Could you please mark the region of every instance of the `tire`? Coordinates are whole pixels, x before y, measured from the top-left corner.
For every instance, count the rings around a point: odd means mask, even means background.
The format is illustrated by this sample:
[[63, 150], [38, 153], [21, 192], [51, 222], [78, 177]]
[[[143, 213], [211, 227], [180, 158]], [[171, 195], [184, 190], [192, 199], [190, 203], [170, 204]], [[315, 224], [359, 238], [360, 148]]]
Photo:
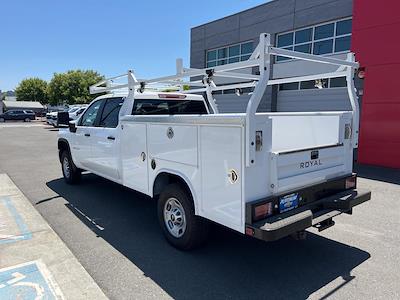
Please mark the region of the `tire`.
[[0, 118], [0, 123], [4, 123], [5, 121], [5, 119], [4, 118]]
[[26, 118], [25, 117], [24, 122], [31, 122], [31, 119], [30, 118]]
[[207, 240], [209, 223], [204, 219], [195, 215], [194, 207], [191, 195], [179, 184], [174, 183], [167, 186], [162, 192], [158, 201], [158, 214], [159, 222], [165, 237], [170, 244], [180, 250], [189, 250], [194, 249], [202, 245]]
[[70, 154], [68, 150], [64, 150], [61, 155], [61, 164], [63, 176], [67, 184], [76, 184], [80, 182], [81, 178], [81, 170], [76, 167], [73, 162]]

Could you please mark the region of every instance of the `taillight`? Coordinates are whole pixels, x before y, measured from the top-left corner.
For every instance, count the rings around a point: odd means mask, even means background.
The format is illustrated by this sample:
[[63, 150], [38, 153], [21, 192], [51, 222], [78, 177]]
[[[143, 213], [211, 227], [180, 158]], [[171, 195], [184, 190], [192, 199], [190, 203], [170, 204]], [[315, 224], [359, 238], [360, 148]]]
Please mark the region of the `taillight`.
[[346, 179], [345, 184], [345, 188], [348, 189], [352, 189], [356, 188], [357, 177], [356, 176], [352, 176], [347, 178]]
[[185, 99], [187, 96], [186, 95], [174, 94], [158, 94], [159, 98], [166, 99]]
[[251, 227], [246, 227], [245, 231], [246, 235], [248, 235], [253, 236], [254, 234], [254, 229], [250, 228]]
[[263, 219], [273, 214], [273, 203], [271, 202], [267, 202], [269, 203], [265, 203], [258, 205], [255, 206], [254, 209], [253, 221], [257, 221], [258, 220]]

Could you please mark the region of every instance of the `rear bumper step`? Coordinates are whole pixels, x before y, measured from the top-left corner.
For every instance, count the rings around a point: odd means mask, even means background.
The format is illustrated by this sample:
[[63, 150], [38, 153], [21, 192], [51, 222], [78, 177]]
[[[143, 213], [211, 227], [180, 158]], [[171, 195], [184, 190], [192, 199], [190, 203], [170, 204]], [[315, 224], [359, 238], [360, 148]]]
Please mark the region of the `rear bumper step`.
[[[351, 213], [353, 207], [354, 207], [371, 199], [371, 191], [357, 189], [355, 190], [345, 191], [304, 206], [284, 214], [271, 217], [250, 225], [246, 225], [246, 234], [251, 235], [257, 238], [267, 241], [273, 241], [303, 230], [313, 226], [317, 228], [321, 231], [334, 225], [332, 218], [342, 213]], [[313, 209], [317, 206], [321, 208], [318, 210]]]

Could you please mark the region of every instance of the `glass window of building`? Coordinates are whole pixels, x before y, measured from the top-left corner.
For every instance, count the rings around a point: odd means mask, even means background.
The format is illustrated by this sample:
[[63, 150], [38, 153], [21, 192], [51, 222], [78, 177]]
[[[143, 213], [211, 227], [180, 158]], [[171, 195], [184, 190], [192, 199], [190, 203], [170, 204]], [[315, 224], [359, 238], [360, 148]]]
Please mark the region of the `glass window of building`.
[[206, 54], [206, 67], [213, 67], [226, 64], [235, 63], [249, 59], [253, 51], [253, 42], [251, 41], [242, 43], [216, 49], [208, 50]]
[[[289, 50], [312, 54], [321, 55], [346, 52], [350, 51], [351, 47], [352, 18], [348, 18], [327, 23], [317, 25], [289, 32], [278, 34], [276, 43], [277, 47]], [[275, 58], [278, 62], [290, 60], [290, 58], [280, 57]]]

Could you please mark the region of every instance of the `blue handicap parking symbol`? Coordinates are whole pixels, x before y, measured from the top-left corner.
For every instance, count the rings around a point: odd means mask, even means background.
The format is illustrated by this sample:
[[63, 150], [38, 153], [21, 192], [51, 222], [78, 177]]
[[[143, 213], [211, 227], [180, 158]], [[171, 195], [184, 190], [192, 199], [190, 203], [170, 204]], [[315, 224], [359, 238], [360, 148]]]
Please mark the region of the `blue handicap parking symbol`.
[[19, 213], [8, 196], [0, 197], [0, 244], [4, 244], [16, 242], [22, 240], [32, 239], [32, 234], [29, 230], [28, 227]]
[[0, 269], [0, 299], [21, 299], [28, 300], [41, 299], [45, 300], [56, 299], [62, 299], [61, 293], [55, 290], [56, 288], [50, 279], [47, 269], [44, 265], [39, 262], [31, 262], [3, 269]]

